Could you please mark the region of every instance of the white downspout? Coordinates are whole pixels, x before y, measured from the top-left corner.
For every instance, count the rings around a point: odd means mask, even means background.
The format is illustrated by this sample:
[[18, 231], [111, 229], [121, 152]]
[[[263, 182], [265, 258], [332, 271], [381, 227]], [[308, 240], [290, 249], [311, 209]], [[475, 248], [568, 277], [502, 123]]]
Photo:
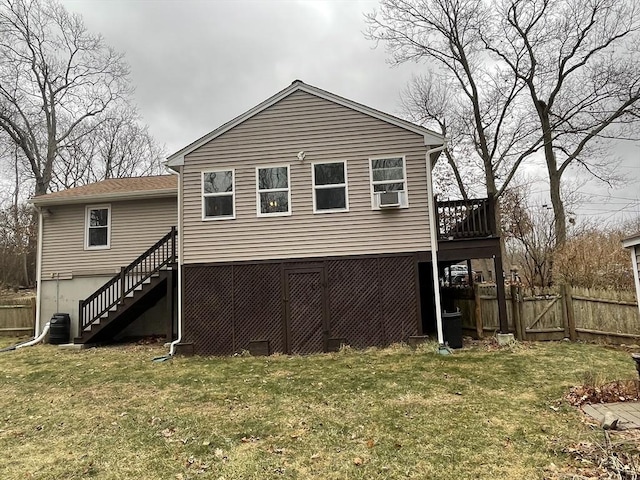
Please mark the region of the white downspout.
[[638, 254], [640, 249], [640, 245], [635, 245], [630, 249], [632, 261], [634, 277], [636, 288], [636, 294], [638, 307], [640, 311], [640, 273], [638, 261]]
[[43, 223], [43, 217], [41, 209], [36, 207], [38, 214], [38, 234], [36, 275], [36, 304], [35, 325], [34, 336], [37, 337], [40, 332], [41, 318], [41, 296], [42, 284], [41, 280], [42, 272], [42, 257]]
[[178, 200], [177, 211], [178, 241], [178, 247], [177, 251], [178, 259], [177, 263], [178, 273], [177, 290], [178, 288], [177, 301], [177, 316], [178, 336], [170, 345], [170, 350], [169, 355], [174, 356], [176, 345], [182, 341], [183, 330], [182, 307], [182, 293], [183, 271], [182, 267], [183, 259], [183, 236], [182, 213], [182, 193], [183, 167], [181, 167], [178, 173]]
[[441, 146], [427, 150], [426, 155], [426, 163], [427, 185], [429, 213], [431, 252], [435, 305], [436, 314], [437, 336], [438, 343], [443, 346], [444, 342], [441, 307], [440, 288], [439, 284], [437, 250], [438, 246], [437, 241], [438, 231], [435, 222], [435, 210], [432, 177], [431, 154], [443, 151], [447, 148], [446, 140]]

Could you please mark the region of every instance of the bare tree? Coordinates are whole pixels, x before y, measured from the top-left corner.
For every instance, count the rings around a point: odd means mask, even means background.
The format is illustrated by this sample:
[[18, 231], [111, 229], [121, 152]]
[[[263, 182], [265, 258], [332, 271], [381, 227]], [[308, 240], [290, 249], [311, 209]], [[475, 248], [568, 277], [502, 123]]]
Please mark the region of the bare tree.
[[[433, 61], [430, 68], [438, 74], [424, 77], [419, 84], [413, 83], [409, 97], [410, 112], [444, 130], [454, 125], [467, 135], [452, 135], [456, 149], [462, 144], [473, 145], [481, 161], [488, 195], [499, 196], [507, 189], [522, 162], [541, 151], [547, 167], [554, 218], [554, 237], [560, 245], [566, 240], [566, 214], [561, 192], [563, 175], [575, 164], [605, 182], [614, 179], [610, 139], [638, 138], [634, 131], [640, 118], [638, 103], [640, 96], [640, 22], [638, 0], [381, 0], [380, 11], [367, 15], [369, 38], [385, 42], [395, 63], [424, 59]], [[447, 88], [445, 104], [434, 86], [436, 81]], [[461, 168], [461, 157], [454, 151], [452, 167]]]
[[610, 139], [630, 138], [638, 121], [640, 93], [640, 15], [639, 6], [637, 0], [504, 0], [495, 13], [482, 27], [481, 34], [487, 48], [512, 71], [516, 78], [525, 84], [531, 110], [536, 113], [538, 137], [533, 142], [542, 142], [549, 177], [551, 201], [554, 210], [555, 236], [559, 244], [565, 243], [567, 232], [566, 217], [561, 195], [561, 179], [570, 166], [577, 164], [598, 178], [608, 180], [611, 174]]
[[70, 14], [54, 0], [4, 0], [0, 5], [0, 127], [21, 150], [29, 165], [35, 181], [35, 194], [44, 194], [49, 190], [57, 157], [71, 142], [77, 142], [81, 130], [87, 135], [92, 129], [85, 128], [92, 119], [94, 127], [98, 126], [100, 115], [119, 101], [127, 98], [131, 91], [128, 81], [128, 68], [121, 55], [105, 45], [101, 37], [88, 32], [79, 16]]
[[534, 204], [529, 204], [530, 190], [527, 182], [520, 182], [520, 184], [506, 191], [503, 197], [503, 220], [502, 231], [506, 239], [508, 255], [512, 264], [519, 266], [519, 275], [526, 285], [530, 287], [546, 287], [552, 284], [553, 257], [555, 242], [553, 217], [546, 205]]
[[460, 169], [463, 163], [467, 165], [477, 157], [488, 197], [499, 198], [508, 187], [523, 159], [540, 148], [540, 143], [523, 143], [531, 133], [530, 119], [518, 114], [520, 93], [524, 87], [522, 80], [509, 73], [501, 63], [492, 61], [486, 48], [479, 27], [491, 21], [491, 7], [484, 0], [381, 0], [380, 10], [366, 15], [368, 26], [367, 37], [386, 44], [393, 63], [424, 60], [430, 61], [431, 74], [414, 80], [404, 96], [403, 104], [412, 118], [437, 128], [454, 142], [446, 159], [456, 173], [456, 181], [465, 195]]
[[160, 174], [164, 169], [161, 162], [165, 155], [164, 148], [158, 144], [148, 131], [148, 127], [142, 124], [140, 117], [132, 107], [111, 110], [108, 117], [95, 126], [90, 122], [86, 127], [89, 131], [86, 135], [83, 130], [72, 140], [60, 154], [54, 169], [53, 188], [69, 188], [110, 178]]

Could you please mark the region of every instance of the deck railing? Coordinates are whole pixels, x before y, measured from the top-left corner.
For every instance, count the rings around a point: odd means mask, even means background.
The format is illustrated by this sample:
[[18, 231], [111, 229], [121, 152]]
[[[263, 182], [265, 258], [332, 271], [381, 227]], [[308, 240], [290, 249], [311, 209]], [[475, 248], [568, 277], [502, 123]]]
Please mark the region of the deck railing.
[[126, 267], [122, 267], [119, 273], [112, 278], [85, 300], [79, 300], [79, 335], [88, 326], [105, 315], [113, 308], [124, 301], [127, 296], [148, 279], [159, 272], [175, 263], [176, 259], [176, 228], [172, 227], [171, 231]]
[[483, 238], [497, 236], [497, 231], [495, 219], [495, 207], [493, 199], [483, 198], [485, 199], [478, 199], [443, 201], [437, 201], [437, 216], [438, 236], [439, 240], [449, 240]]

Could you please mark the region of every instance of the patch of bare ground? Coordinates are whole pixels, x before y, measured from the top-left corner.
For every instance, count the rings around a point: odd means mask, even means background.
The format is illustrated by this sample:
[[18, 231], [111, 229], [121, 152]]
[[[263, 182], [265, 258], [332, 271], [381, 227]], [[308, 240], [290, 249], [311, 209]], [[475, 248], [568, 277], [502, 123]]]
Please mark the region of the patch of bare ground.
[[559, 466], [552, 463], [545, 468], [545, 479], [552, 480], [602, 480], [606, 479], [635, 480], [640, 478], [640, 430], [612, 431], [603, 430], [602, 441], [590, 442], [583, 442], [562, 448], [562, 452], [573, 458], [575, 462], [575, 466]]
[[602, 384], [598, 386], [591, 384], [587, 384], [571, 387], [566, 397], [569, 403], [574, 406], [581, 406], [585, 404], [610, 403], [630, 401], [640, 401], [640, 381], [636, 380], [619, 380]]

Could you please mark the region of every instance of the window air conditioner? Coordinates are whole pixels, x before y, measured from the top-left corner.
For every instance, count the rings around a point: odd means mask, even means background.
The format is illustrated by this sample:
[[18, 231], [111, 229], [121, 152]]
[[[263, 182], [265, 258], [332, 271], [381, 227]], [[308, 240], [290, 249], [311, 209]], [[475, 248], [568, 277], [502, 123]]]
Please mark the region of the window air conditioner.
[[396, 208], [401, 206], [400, 199], [400, 193], [402, 192], [396, 191], [391, 191], [387, 192], [378, 192], [378, 206], [381, 208]]

